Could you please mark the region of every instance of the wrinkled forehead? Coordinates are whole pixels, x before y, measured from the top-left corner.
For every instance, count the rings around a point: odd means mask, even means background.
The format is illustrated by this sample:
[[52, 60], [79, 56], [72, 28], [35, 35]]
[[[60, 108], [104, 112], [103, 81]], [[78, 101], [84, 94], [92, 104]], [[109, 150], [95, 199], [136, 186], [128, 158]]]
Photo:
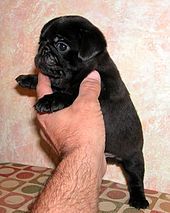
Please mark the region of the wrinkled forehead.
[[71, 41], [71, 40], [75, 40], [79, 38], [80, 34], [80, 32], [82, 29], [84, 30], [88, 29], [87, 30], [93, 26], [89, 21], [83, 18], [77, 17], [70, 16], [66, 17], [62, 17], [54, 19], [45, 24], [41, 32], [41, 37], [44, 37], [50, 39], [48, 40], [53, 40], [57, 38], [58, 36], [67, 40], [67, 39]]
[[75, 28], [69, 25], [63, 25], [56, 23], [54, 23], [44, 30], [42, 31], [41, 36], [42, 37], [44, 37], [52, 41], [57, 39], [57, 38], [66, 40], [70, 40], [70, 41], [74, 40], [78, 37], [79, 33], [78, 29]]

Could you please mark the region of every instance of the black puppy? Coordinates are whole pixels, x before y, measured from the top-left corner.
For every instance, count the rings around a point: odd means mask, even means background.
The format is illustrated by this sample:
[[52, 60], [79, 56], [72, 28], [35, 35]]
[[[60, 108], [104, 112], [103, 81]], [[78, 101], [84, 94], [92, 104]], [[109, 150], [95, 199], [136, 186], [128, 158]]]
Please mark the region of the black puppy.
[[[34, 107], [38, 112], [45, 113], [50, 113], [64, 108], [72, 104], [78, 94], [79, 86], [82, 80], [94, 69], [99, 71], [102, 81], [102, 87], [99, 99], [104, 117], [106, 130], [106, 149], [105, 147], [106, 156], [110, 157], [121, 164], [128, 177], [128, 184], [130, 195], [129, 205], [138, 208], [147, 208], [149, 204], [145, 197], [144, 192], [143, 177], [144, 179], [144, 162], [142, 150], [143, 144], [143, 137], [141, 124], [126, 87], [121, 79], [118, 69], [110, 57], [106, 49], [106, 42], [104, 37], [97, 27], [93, 25], [85, 18], [78, 16], [63, 16], [50, 21], [42, 28], [40, 39], [38, 53], [35, 58], [35, 63], [42, 73], [50, 77], [53, 94], [47, 95], [38, 100]], [[16, 80], [20, 86], [30, 88], [36, 88], [37, 82], [37, 75], [20, 75]]]

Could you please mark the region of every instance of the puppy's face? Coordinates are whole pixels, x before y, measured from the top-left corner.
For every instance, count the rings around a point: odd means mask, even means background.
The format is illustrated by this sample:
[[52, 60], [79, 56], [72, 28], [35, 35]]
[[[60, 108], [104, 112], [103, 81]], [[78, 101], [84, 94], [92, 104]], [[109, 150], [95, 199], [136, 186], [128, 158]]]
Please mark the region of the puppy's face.
[[94, 58], [105, 50], [106, 46], [106, 42], [101, 32], [93, 25], [87, 20], [82, 17], [78, 16], [65, 16], [63, 17], [55, 18], [47, 23], [43, 28], [41, 32], [38, 52], [35, 58], [35, 63], [37, 67], [41, 69], [42, 73], [52, 78], [56, 79], [60, 79], [60, 81], [68, 81], [73, 78], [78, 74], [82, 74], [84, 68], [88, 70], [95, 62]]

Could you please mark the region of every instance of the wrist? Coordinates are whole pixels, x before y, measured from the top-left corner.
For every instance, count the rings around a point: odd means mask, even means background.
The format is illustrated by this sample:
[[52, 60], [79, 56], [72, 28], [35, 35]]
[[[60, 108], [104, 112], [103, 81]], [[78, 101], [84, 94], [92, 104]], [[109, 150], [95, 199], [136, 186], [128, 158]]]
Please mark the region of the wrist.
[[84, 141], [83, 137], [78, 137], [78, 136], [73, 138], [68, 136], [66, 140], [62, 140], [62, 141], [63, 142], [56, 144], [60, 146], [56, 147], [61, 158], [62, 159], [63, 159], [69, 155], [73, 154], [75, 153], [81, 157], [82, 156], [86, 155], [94, 160], [98, 161], [102, 154], [104, 154], [105, 144], [99, 143], [100, 142], [96, 139], [85, 139]]
[[106, 168], [106, 164], [104, 152], [104, 148], [98, 147], [95, 146], [90, 144], [90, 141], [88, 144], [86, 141], [85, 146], [81, 145], [80, 147], [72, 147], [68, 149], [66, 149], [62, 152], [61, 159], [64, 160], [72, 158], [74, 158], [78, 166], [79, 163], [86, 165], [87, 168], [92, 170], [91, 176], [92, 175], [97, 175], [97, 176], [102, 178], [105, 173]]
[[[92, 213], [93, 212], [97, 212], [97, 208], [99, 193], [102, 177], [99, 167], [97, 169], [96, 160], [86, 153], [84, 149], [76, 149], [71, 153], [64, 157], [57, 169], [56, 170], [56, 175], [62, 177], [64, 186], [66, 186], [60, 188], [60, 192], [61, 200], [57, 203], [61, 203], [65, 198], [65, 202], [62, 204], [66, 203], [68, 204], [66, 208], [66, 212], [67, 212], [69, 208], [74, 209], [73, 213], [74, 212], [88, 212]], [[69, 168], [69, 171], [66, 169]], [[75, 206], [72, 205], [75, 204]]]
[[[53, 175], [48, 182], [44, 190], [40, 196], [34, 208], [34, 212], [47, 212], [51, 213], [56, 212], [75, 212], [73, 213], [82, 212], [93, 213], [97, 212], [98, 199], [102, 176], [99, 168], [97, 168], [96, 160], [92, 158], [91, 154], [86, 153], [84, 149], [77, 149], [70, 153], [64, 157], [54, 172]], [[40, 206], [43, 207], [43, 209], [40, 209]]]

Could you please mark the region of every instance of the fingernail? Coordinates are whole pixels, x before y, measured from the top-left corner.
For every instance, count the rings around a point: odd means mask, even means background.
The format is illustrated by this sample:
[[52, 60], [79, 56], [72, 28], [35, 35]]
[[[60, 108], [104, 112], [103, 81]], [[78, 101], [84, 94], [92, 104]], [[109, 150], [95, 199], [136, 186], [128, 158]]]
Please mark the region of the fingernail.
[[93, 71], [86, 77], [89, 78], [94, 79], [100, 81], [100, 76], [98, 72], [97, 71]]

